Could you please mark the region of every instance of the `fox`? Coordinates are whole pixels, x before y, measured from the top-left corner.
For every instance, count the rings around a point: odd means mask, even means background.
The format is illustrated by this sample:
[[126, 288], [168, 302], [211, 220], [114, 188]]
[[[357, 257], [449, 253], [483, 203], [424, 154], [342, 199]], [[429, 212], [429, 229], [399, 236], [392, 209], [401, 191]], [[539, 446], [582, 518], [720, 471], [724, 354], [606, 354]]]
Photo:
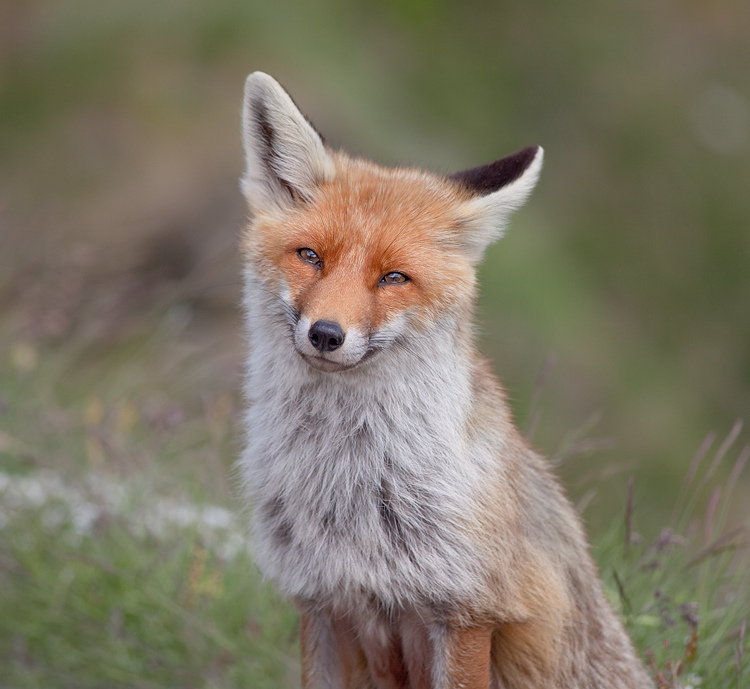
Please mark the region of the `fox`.
[[535, 145], [486, 165], [447, 175], [406, 167], [387, 168], [331, 148], [276, 80], [260, 71], [247, 77], [242, 108], [242, 133], [246, 166], [240, 184], [250, 212], [239, 242], [243, 263], [245, 333], [248, 350], [244, 388], [246, 443], [239, 460], [240, 481], [251, 512], [252, 549], [258, 567], [297, 608], [303, 689], [636, 689], [654, 686], [619, 618], [605, 596], [580, 519], [546, 460], [531, 447], [514, 424], [507, 396], [475, 342], [474, 308], [478, 290], [476, 269], [487, 246], [503, 234], [510, 215], [525, 202], [539, 178], [544, 150]]

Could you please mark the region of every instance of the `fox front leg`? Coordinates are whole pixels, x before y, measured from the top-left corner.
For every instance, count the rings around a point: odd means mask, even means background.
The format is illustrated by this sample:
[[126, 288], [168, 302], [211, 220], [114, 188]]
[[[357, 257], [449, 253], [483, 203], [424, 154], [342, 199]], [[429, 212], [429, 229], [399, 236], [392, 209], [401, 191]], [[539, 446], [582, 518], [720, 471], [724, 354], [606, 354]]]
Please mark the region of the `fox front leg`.
[[465, 689], [488, 689], [491, 685], [491, 668], [492, 624], [477, 624], [472, 626], [456, 625], [441, 625], [431, 630], [432, 643], [434, 651], [434, 657], [432, 671], [434, 689], [451, 689], [458, 687]]
[[336, 618], [309, 611], [301, 614], [300, 629], [303, 689], [456, 689], [487, 689], [491, 687], [490, 666], [492, 625], [453, 625], [440, 622], [426, 623], [417, 617], [408, 615], [387, 625], [380, 621], [357, 625], [352, 619]]
[[418, 634], [402, 636], [404, 626], [397, 621], [390, 622], [377, 616], [359, 619], [303, 610], [300, 621], [300, 638], [302, 665], [302, 689], [432, 689], [431, 669], [425, 660], [432, 653], [425, 653], [424, 630], [418, 630]]
[[365, 656], [356, 638], [354, 629], [342, 620], [335, 620], [321, 613], [302, 610], [300, 617], [300, 640], [302, 683], [302, 689], [370, 689], [372, 685], [368, 682]]

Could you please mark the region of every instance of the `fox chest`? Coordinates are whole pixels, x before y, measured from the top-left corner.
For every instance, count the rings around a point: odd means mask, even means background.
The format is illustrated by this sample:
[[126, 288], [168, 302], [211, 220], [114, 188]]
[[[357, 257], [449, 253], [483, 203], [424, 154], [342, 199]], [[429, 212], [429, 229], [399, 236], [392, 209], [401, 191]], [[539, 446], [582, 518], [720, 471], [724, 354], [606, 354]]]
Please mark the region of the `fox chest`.
[[343, 405], [332, 413], [311, 407], [271, 418], [258, 409], [256, 429], [243, 462], [253, 496], [255, 549], [259, 565], [287, 594], [301, 598], [374, 597], [388, 605], [415, 603], [420, 591], [430, 591], [449, 600], [455, 596], [454, 586], [476, 580], [470, 564], [471, 536], [463, 525], [470, 499], [466, 478], [455, 472], [457, 446], [442, 428], [442, 436], [416, 409], [406, 410], [397, 418], [380, 403], [365, 406]]

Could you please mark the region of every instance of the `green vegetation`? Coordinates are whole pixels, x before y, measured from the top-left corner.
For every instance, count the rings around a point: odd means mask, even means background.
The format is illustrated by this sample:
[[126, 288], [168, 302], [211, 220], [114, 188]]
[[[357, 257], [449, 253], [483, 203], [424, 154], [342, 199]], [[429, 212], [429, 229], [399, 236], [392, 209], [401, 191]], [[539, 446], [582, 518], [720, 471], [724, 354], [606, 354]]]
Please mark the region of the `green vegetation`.
[[[231, 465], [237, 450], [239, 403], [235, 395], [211, 385], [216, 373], [210, 366], [193, 379], [191, 390], [175, 379], [175, 370], [195, 369], [216, 344], [179, 355], [189, 331], [156, 329], [159, 335], [123, 342], [96, 361], [83, 360], [73, 347], [62, 353], [12, 349], [0, 372], [3, 429], [0, 445], [0, 684], [13, 689], [119, 686], [138, 687], [293, 687], [298, 685], [295, 612], [261, 580], [246, 548], [244, 511], [231, 484]], [[637, 533], [643, 522], [631, 483], [607, 526], [596, 530], [594, 550], [609, 597], [624, 618], [641, 654], [649, 661], [661, 689], [692, 686], [742, 688], [750, 675], [750, 654], [746, 654], [745, 630], [748, 614], [747, 529], [726, 530], [734, 484], [750, 452], [735, 454], [736, 432], [721, 442], [705, 443], [681, 484], [681, 495], [670, 527]], [[558, 454], [560, 460], [586, 445], [586, 437], [570, 438]], [[720, 463], [732, 466], [728, 483], [721, 486], [715, 479]]]
[[15, 515], [5, 536], [1, 600], [4, 614], [0, 623], [0, 653], [2, 686], [21, 687], [244, 687], [275, 688], [292, 684], [296, 660], [294, 653], [295, 619], [293, 611], [260, 582], [249, 556], [243, 552], [224, 560], [201, 544], [201, 538], [189, 527], [158, 536], [135, 533], [129, 515], [114, 515], [94, 527], [94, 532], [81, 535], [63, 506], [52, 503], [41, 510], [27, 510]]
[[234, 395], [207, 384], [187, 394], [171, 381], [175, 368], [195, 367], [199, 363], [190, 352], [181, 354], [181, 333], [169, 330], [121, 343], [98, 361], [82, 361], [83, 351], [43, 352], [15, 347], [1, 369], [3, 431], [0, 435], [0, 683], [4, 687], [185, 687], [293, 687], [297, 674], [295, 614], [262, 581], [246, 549], [243, 507], [232, 501], [229, 485], [236, 434], [237, 402]]
[[642, 654], [649, 648], [660, 687], [745, 687], [750, 681], [745, 625], [750, 611], [747, 571], [748, 430], [750, 387], [750, 194], [749, 3], [580, 3], [417, 0], [300, 2], [91, 0], [10, 0], [0, 6], [0, 685], [5, 689], [100, 686], [295, 686], [297, 673], [293, 613], [262, 584], [239, 542], [243, 529], [231, 466], [239, 450], [238, 403], [242, 356], [236, 235], [245, 212], [235, 183], [242, 167], [238, 112], [243, 78], [253, 68], [270, 72], [287, 86], [330, 143], [387, 163], [417, 163], [446, 172], [489, 161], [530, 143], [544, 144], [547, 154], [541, 186], [482, 266], [482, 343], [508, 387], [518, 419], [537, 445], [553, 458], [587, 521], [608, 593], [625, 618]]

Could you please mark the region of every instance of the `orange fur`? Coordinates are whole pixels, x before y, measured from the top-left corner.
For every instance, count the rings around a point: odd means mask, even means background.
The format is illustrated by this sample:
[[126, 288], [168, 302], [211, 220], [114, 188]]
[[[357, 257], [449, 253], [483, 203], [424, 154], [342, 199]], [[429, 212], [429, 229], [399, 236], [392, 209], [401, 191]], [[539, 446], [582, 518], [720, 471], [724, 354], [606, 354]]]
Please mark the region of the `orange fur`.
[[[334, 181], [321, 187], [320, 193], [312, 203], [285, 218], [258, 216], [253, 230], [243, 238], [244, 249], [271, 275], [284, 279], [298, 308], [310, 311], [312, 320], [340, 313], [346, 324], [365, 323], [372, 328], [408, 307], [417, 309], [427, 320], [473, 291], [475, 279], [469, 262], [456, 248], [455, 232], [460, 219], [456, 212], [456, 202], [465, 197], [455, 185], [407, 170], [392, 173], [364, 160], [336, 159], [338, 174]], [[410, 282], [395, 290], [377, 289], [378, 278], [392, 270], [398, 270], [409, 276]], [[307, 247], [327, 257], [322, 273], [300, 261], [295, 252], [301, 247]], [[323, 290], [316, 284], [324, 277], [329, 277]]]
[[448, 676], [451, 680], [452, 686], [464, 689], [486, 689], [490, 683], [491, 640], [493, 628], [491, 623], [458, 629], [454, 632], [449, 649], [449, 667]]

